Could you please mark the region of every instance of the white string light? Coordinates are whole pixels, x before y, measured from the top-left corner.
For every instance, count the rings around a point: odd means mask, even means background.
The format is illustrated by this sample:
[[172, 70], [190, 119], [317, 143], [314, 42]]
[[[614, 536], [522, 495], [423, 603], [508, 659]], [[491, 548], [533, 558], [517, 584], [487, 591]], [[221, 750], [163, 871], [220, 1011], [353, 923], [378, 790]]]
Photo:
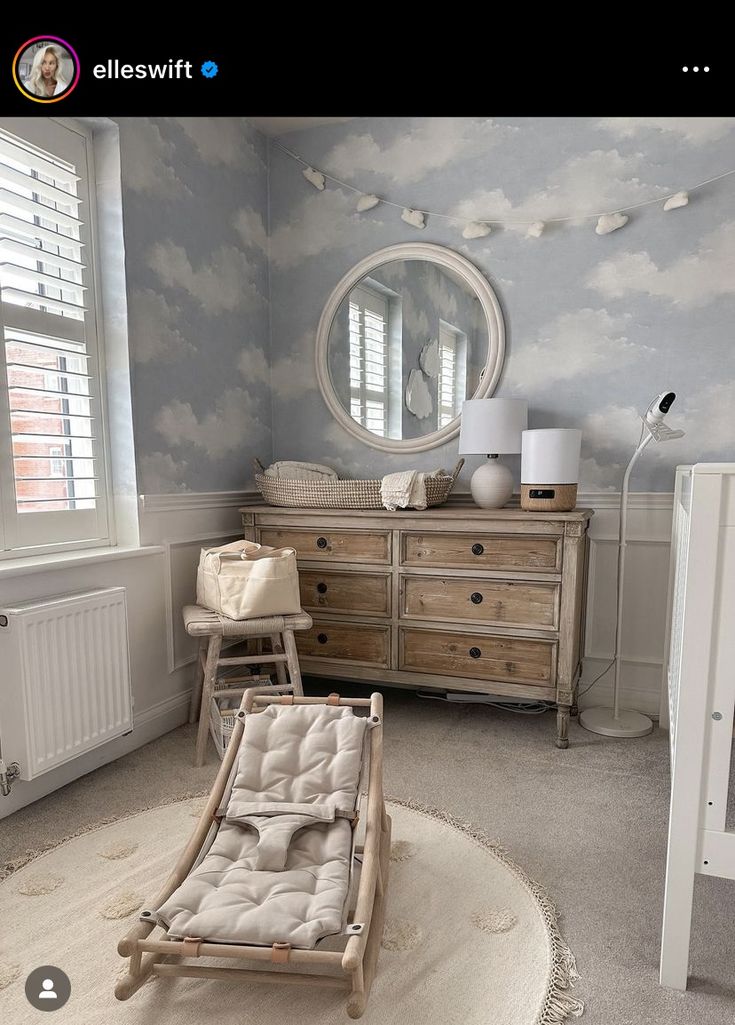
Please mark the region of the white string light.
[[401, 218], [416, 228], [425, 228], [427, 216], [440, 218], [464, 224], [463, 237], [470, 239], [485, 237], [491, 233], [491, 225], [506, 226], [526, 226], [526, 237], [539, 238], [550, 224], [596, 220], [596, 234], [607, 234], [623, 226], [629, 219], [627, 212], [650, 205], [663, 203], [663, 210], [668, 211], [688, 205], [690, 193], [705, 186], [735, 174], [735, 168], [691, 186], [686, 190], [682, 190], [626, 206], [600, 212], [532, 220], [481, 218], [470, 220], [466, 217], [407, 206], [403, 203], [391, 201], [373, 194], [367, 194], [357, 187], [323, 171], [317, 170], [298, 154], [273, 139], [271, 144], [304, 166], [303, 175], [318, 189], [324, 189], [324, 184], [316, 184], [319, 180], [332, 182], [358, 195], [356, 208], [360, 213], [373, 208], [380, 203], [401, 211]]

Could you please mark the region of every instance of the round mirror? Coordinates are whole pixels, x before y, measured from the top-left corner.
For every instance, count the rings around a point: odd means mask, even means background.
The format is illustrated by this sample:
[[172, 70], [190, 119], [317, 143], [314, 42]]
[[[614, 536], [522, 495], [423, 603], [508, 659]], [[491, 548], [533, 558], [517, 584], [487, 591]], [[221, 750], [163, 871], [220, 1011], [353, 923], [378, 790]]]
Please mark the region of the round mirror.
[[497, 383], [504, 358], [504, 326], [498, 299], [487, 280], [468, 260], [449, 249], [434, 244], [408, 243], [385, 248], [359, 262], [338, 284], [326, 304], [319, 323], [316, 349], [317, 375], [322, 393], [334, 417], [352, 434], [377, 449], [408, 453], [428, 450], [457, 436], [463, 400], [491, 395]]

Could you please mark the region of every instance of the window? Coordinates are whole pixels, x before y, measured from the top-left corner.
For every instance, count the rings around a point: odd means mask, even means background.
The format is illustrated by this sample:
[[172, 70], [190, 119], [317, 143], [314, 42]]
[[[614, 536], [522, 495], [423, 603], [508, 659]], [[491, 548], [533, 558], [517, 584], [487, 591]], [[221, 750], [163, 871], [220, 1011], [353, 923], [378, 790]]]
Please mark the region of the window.
[[66, 460], [63, 458], [65, 455], [64, 449], [60, 447], [51, 447], [49, 451], [49, 473], [51, 477], [64, 477], [66, 474]]
[[2, 554], [22, 554], [43, 547], [95, 545], [109, 541], [103, 419], [93, 273], [93, 218], [91, 139], [81, 126], [46, 117], [35, 119], [0, 119], [0, 406], [0, 535]]
[[359, 286], [351, 291], [349, 301], [350, 375], [350, 401], [352, 418], [372, 433], [386, 438], [388, 430], [388, 300], [374, 290]]
[[439, 367], [437, 389], [438, 429], [446, 426], [459, 415], [466, 390], [466, 367], [467, 339], [465, 333], [440, 319], [439, 326]]

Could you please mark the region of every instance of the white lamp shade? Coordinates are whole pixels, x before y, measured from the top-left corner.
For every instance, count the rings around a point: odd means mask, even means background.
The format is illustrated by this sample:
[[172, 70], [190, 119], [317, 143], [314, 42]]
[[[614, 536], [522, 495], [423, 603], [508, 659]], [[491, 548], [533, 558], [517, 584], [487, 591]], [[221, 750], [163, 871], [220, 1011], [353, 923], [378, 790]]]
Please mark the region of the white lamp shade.
[[537, 429], [523, 431], [522, 439], [521, 484], [554, 485], [577, 484], [579, 479], [579, 466], [582, 431], [577, 429]]
[[491, 398], [467, 400], [463, 403], [460, 434], [459, 454], [488, 454], [517, 453], [521, 451], [521, 436], [527, 425], [527, 401], [518, 399]]

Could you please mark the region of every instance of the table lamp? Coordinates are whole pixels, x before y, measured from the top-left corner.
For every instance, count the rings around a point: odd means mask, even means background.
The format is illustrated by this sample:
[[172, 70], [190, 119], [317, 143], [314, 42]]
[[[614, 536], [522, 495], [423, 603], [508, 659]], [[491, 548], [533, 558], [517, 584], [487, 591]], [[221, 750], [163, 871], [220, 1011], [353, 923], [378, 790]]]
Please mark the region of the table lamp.
[[520, 453], [522, 432], [527, 428], [527, 404], [526, 400], [499, 398], [468, 399], [463, 403], [459, 447], [459, 454], [487, 454], [487, 461], [478, 467], [471, 478], [470, 489], [474, 502], [481, 508], [501, 508], [513, 495], [513, 476], [511, 470], [497, 459], [499, 454]]
[[555, 428], [524, 430], [522, 437], [521, 481], [521, 509], [534, 511], [572, 511], [576, 505], [582, 432], [578, 429]]

